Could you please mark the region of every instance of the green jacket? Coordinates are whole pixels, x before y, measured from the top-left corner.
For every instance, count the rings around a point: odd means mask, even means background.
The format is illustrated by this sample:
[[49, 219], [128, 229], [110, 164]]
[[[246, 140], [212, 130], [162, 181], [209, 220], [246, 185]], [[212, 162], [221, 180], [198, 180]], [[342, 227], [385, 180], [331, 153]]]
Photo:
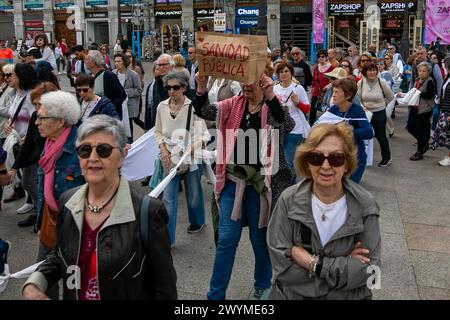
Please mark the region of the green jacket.
[[[344, 191], [346, 196], [348, 209], [346, 222], [335, 234], [326, 245], [322, 247], [312, 212], [311, 201], [312, 179], [306, 179], [285, 190], [281, 195], [272, 214], [267, 231], [267, 242], [274, 272], [274, 281], [270, 299], [302, 299], [306, 298], [321, 299], [369, 299], [373, 296], [367, 285], [367, 281], [370, 275], [367, 271], [368, 266], [349, 256], [356, 242], [361, 241], [363, 247], [370, 250], [371, 265], [380, 266], [381, 240], [378, 220], [379, 214], [379, 208], [373, 196], [359, 185], [348, 179], [343, 180]], [[310, 279], [309, 271], [299, 266], [290, 259], [290, 253], [292, 246], [302, 246], [301, 229], [310, 229], [311, 239], [311, 252], [323, 256], [323, 264], [319, 275], [314, 275]]]
[[253, 166], [249, 165], [244, 165], [228, 164], [226, 168], [227, 172], [238, 178], [243, 180], [252, 185], [259, 194], [267, 191], [267, 187], [265, 185], [264, 180], [264, 176], [260, 174], [260, 170], [256, 170]]

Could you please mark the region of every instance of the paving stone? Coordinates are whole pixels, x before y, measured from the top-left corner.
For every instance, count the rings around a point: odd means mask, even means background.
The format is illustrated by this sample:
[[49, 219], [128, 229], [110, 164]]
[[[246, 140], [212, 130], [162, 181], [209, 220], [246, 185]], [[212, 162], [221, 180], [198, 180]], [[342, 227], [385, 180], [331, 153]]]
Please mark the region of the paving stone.
[[423, 251], [428, 251], [445, 253], [450, 255], [450, 228], [446, 227], [434, 226], [419, 224], [415, 224], [405, 223], [404, 226], [406, 234], [406, 238], [408, 243], [408, 247], [411, 249]]

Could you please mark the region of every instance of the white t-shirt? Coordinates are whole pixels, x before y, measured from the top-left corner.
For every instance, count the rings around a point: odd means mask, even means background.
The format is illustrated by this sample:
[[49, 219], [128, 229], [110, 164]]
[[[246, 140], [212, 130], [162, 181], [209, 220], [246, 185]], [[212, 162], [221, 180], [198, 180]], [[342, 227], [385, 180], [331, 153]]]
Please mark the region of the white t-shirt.
[[342, 198], [331, 204], [326, 204], [322, 202], [313, 194], [311, 200], [313, 215], [319, 234], [322, 246], [325, 246], [333, 236], [344, 224], [347, 218], [347, 203], [345, 194]]
[[299, 101], [305, 104], [310, 104], [307, 94], [303, 87], [299, 84], [291, 83], [291, 85], [286, 88], [283, 88], [280, 83], [274, 87], [274, 92], [278, 99], [280, 104], [288, 106], [289, 111], [290, 115], [295, 122], [295, 126], [290, 133], [293, 134], [302, 134], [305, 139], [310, 131], [310, 127], [303, 112], [296, 106], [294, 104], [290, 96], [293, 91], [296, 93], [299, 98]]
[[11, 121], [14, 116], [16, 111], [24, 97], [27, 96], [14, 123], [13, 124], [13, 128], [17, 131], [21, 138], [25, 137], [28, 129], [29, 123], [31, 116], [35, 110], [35, 109], [30, 99], [30, 91], [22, 91], [16, 94], [10, 107], [9, 112]]
[[[211, 88], [208, 92], [208, 99], [211, 104], [220, 102], [217, 100], [218, 94], [219, 88], [220, 88], [225, 80], [226, 79], [215, 79]], [[236, 81], [232, 81], [230, 86], [231, 90], [236, 97], [241, 91], [240, 83]]]

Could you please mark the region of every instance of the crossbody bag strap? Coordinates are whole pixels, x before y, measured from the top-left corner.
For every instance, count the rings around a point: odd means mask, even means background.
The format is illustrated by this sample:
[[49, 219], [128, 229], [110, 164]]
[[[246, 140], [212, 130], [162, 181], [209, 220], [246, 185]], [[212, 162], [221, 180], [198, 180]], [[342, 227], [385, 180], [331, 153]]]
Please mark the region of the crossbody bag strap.
[[379, 84], [383, 95], [383, 98], [386, 100], [385, 92], [384, 91], [381, 83], [380, 78], [377, 78]]
[[149, 217], [150, 207], [151, 197], [145, 194], [141, 201], [140, 212], [139, 217], [140, 215], [140, 231], [141, 239], [145, 249], [147, 250], [148, 241], [149, 237]]
[[25, 96], [21, 101], [18, 107], [17, 108], [15, 113], [11, 121], [11, 127], [17, 119], [20, 112], [25, 101], [27, 97], [27, 95], [25, 95]]
[[193, 104], [192, 101], [189, 105], [188, 110], [187, 121], [186, 125], [185, 142], [185, 149], [187, 146], [187, 144], [189, 136], [190, 130], [191, 120]]

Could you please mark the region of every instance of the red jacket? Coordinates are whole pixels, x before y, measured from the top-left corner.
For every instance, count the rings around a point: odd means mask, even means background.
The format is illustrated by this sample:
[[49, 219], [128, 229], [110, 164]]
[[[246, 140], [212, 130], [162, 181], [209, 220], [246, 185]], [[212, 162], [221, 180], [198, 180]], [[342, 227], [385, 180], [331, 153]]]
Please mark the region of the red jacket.
[[313, 89], [312, 96], [315, 97], [319, 97], [319, 96], [322, 92], [324, 87], [326, 87], [330, 82], [330, 80], [324, 76], [324, 73], [328, 73], [332, 71], [335, 67], [332, 65], [323, 73], [320, 72], [317, 65], [314, 67], [313, 74]]

